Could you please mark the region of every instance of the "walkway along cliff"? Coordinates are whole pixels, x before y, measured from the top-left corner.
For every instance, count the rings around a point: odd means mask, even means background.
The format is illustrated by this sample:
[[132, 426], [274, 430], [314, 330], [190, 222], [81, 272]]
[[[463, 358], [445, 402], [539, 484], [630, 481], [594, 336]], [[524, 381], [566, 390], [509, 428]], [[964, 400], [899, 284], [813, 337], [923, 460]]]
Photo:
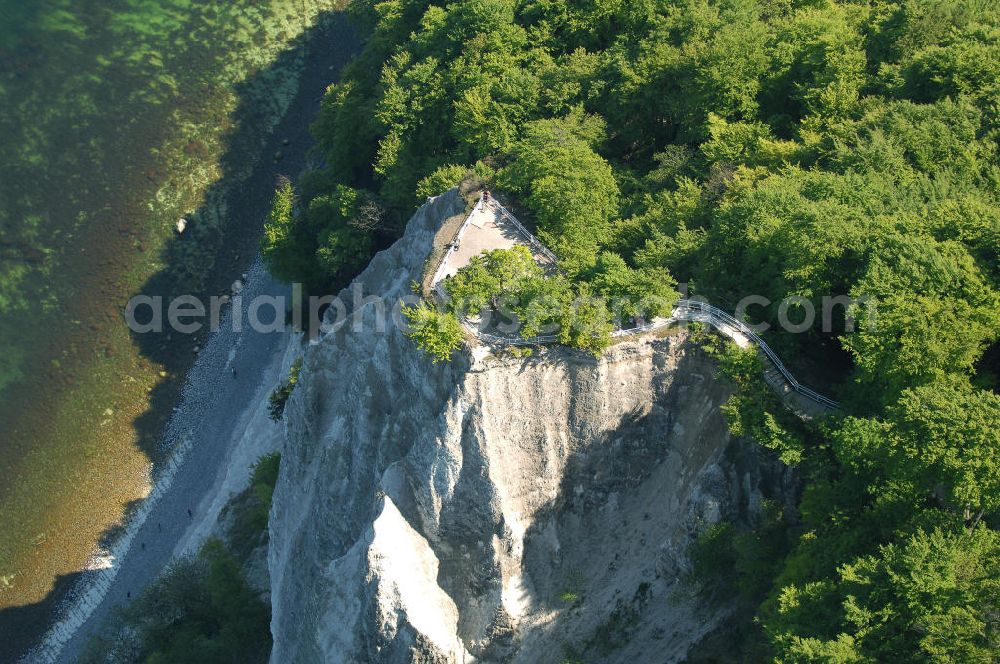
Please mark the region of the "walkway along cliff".
[[[742, 321], [703, 300], [683, 299], [677, 302], [670, 318], [658, 318], [644, 325], [615, 331], [612, 336], [620, 339], [664, 329], [684, 322], [697, 322], [708, 324], [742, 348], [753, 346], [758, 350], [765, 365], [765, 379], [786, 406], [804, 418], [821, 417], [839, 409], [837, 402], [801, 384], [785, 366], [779, 357], [755, 331]], [[489, 250], [509, 248], [515, 244], [527, 245], [541, 265], [555, 267], [557, 259], [513, 214], [495, 199], [484, 197], [479, 199], [460, 227], [436, 269], [431, 282], [437, 295], [442, 298], [447, 297], [443, 287], [444, 280], [469, 263], [472, 257]], [[467, 323], [466, 328], [485, 343], [493, 345], [526, 346], [557, 343], [555, 334], [526, 338], [514, 335], [502, 336], [486, 333]]]
[[[297, 387], [286, 409], [286, 436], [270, 520], [270, 567], [274, 646], [271, 662], [560, 662], [578, 652], [594, 653], [607, 662], [642, 661], [653, 651], [662, 662], [682, 661], [694, 645], [723, 621], [731, 608], [710, 606], [681, 591], [689, 547], [698, 533], [722, 519], [753, 523], [765, 498], [790, 501], [795, 478], [769, 452], [731, 436], [719, 408], [731, 394], [731, 385], [717, 378], [714, 362], [682, 331], [659, 339], [646, 335], [614, 345], [599, 358], [561, 347], [547, 347], [527, 358], [499, 355], [485, 345], [435, 365], [395, 326], [378, 327], [378, 304], [366, 303], [309, 348]], [[396, 301], [419, 279], [442, 221], [463, 213], [464, 203], [454, 189], [420, 208], [397, 243], [377, 255], [358, 280], [368, 292]]]

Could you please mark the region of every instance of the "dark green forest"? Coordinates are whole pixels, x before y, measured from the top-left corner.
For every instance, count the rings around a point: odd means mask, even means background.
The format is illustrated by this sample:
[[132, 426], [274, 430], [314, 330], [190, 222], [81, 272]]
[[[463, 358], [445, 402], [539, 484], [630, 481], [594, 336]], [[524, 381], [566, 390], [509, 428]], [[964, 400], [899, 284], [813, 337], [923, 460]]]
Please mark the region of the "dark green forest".
[[[761, 532], [714, 533], [705, 546], [749, 610], [732, 661], [829, 662], [1000, 662], [1000, 345], [1000, 204], [1000, 9], [995, 2], [943, 0], [865, 1], [465, 0], [440, 5], [414, 0], [352, 2], [350, 11], [367, 39], [366, 48], [326, 95], [314, 129], [323, 166], [279, 190], [262, 249], [274, 274], [321, 291], [361, 268], [372, 251], [396, 236], [416, 206], [472, 174], [516, 201], [560, 260], [559, 289], [601, 296], [661, 292], [681, 282], [722, 307], [755, 293], [774, 303], [753, 309], [755, 321], [774, 324], [767, 341], [844, 405], [842, 412], [822, 422], [801, 423], [766, 397], [752, 358], [723, 348], [715, 352], [740, 389], [726, 410], [734, 431], [752, 436], [796, 466], [805, 483], [796, 514], [781, 514]], [[825, 333], [818, 324], [798, 335], [779, 331], [777, 303], [793, 295], [820, 309], [823, 296], [871, 297], [878, 306], [858, 309], [853, 332], [841, 308]], [[587, 316], [599, 330], [565, 341], [597, 351], [613, 314], [598, 299]], [[455, 328], [434, 318], [433, 324], [454, 335]], [[476, 268], [489, 278], [489, 258]]]

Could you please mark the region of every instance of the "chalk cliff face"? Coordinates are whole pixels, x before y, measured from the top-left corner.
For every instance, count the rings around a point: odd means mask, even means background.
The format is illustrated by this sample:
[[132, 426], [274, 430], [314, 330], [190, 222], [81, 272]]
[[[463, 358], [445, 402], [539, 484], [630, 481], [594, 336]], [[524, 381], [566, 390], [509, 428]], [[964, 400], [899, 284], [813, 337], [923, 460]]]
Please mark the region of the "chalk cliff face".
[[[328, 334], [308, 350], [298, 386], [287, 407], [287, 437], [271, 515], [269, 564], [273, 607], [274, 663], [347, 662], [561, 662], [573, 651], [590, 661], [678, 661], [725, 616], [725, 609], [702, 606], [681, 588], [687, 548], [698, 531], [722, 518], [747, 518], [759, 505], [762, 486], [781, 485], [780, 470], [749, 442], [731, 440], [719, 409], [730, 388], [716, 377], [713, 364], [683, 334], [617, 344], [598, 359], [565, 349], [544, 350], [529, 358], [499, 357], [480, 349], [436, 366], [393, 325], [378, 331], [375, 302], [354, 309], [355, 322]], [[419, 281], [434, 233], [445, 218], [462, 212], [463, 202], [453, 190], [425, 206], [411, 219], [404, 238], [374, 259], [359, 281], [391, 302], [408, 293], [411, 280]]]

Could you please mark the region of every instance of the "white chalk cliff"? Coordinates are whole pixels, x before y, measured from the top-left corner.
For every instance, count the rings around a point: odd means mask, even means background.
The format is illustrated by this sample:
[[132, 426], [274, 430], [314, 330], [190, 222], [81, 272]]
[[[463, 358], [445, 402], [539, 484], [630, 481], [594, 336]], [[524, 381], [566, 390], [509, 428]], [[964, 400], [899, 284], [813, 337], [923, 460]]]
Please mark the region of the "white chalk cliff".
[[[281, 468], [271, 513], [269, 564], [273, 610], [273, 663], [402, 662], [560, 662], [575, 651], [585, 662], [684, 661], [690, 648], [724, 619], [726, 608], [707, 605], [683, 590], [686, 551], [700, 529], [723, 518], [745, 518], [757, 509], [763, 485], [788, 484], [777, 465], [748, 441], [732, 440], [719, 409], [731, 390], [684, 332], [616, 344], [599, 359], [566, 349], [547, 349], [527, 358], [495, 356], [483, 350], [456, 354], [452, 362], [434, 364], [394, 325], [379, 329], [373, 301], [353, 311], [356, 321], [330, 333], [308, 349], [298, 385], [288, 405]], [[377, 256], [357, 280], [390, 303], [407, 294], [412, 280], [420, 281], [435, 231], [447, 217], [463, 212], [464, 202], [454, 190], [420, 208], [397, 243]]]

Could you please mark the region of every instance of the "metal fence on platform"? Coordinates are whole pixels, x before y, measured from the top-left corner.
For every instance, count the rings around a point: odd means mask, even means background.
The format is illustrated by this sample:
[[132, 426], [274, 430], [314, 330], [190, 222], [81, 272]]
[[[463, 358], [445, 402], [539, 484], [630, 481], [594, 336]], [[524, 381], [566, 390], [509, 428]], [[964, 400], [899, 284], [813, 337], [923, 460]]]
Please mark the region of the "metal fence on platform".
[[[780, 374], [791, 390], [827, 409], [840, 409], [837, 402], [801, 384], [785, 366], [778, 356], [762, 338], [750, 327], [725, 311], [702, 301], [683, 299], [676, 303], [670, 318], [655, 321], [631, 328], [616, 331], [611, 335], [618, 338], [661, 329], [681, 321], [707, 323], [731, 337], [730, 329], [743, 336], [760, 350]], [[521, 233], [532, 248], [555, 264], [558, 258], [546, 247], [510, 212], [501, 204], [494, 199], [486, 200], [481, 197], [460, 228], [455, 238], [459, 239], [473, 216], [487, 206], [495, 210]], [[466, 322], [466, 327], [482, 341], [489, 344], [519, 346], [539, 345], [559, 342], [557, 335], [544, 335], [526, 338], [515, 335], [499, 335], [483, 332]], [[454, 240], [435, 273], [434, 281], [435, 289], [442, 298], [448, 297], [441, 284], [448, 259], [455, 250]]]
[[554, 263], [557, 263], [557, 257], [526, 228], [518, 219], [501, 204], [494, 199], [491, 199], [487, 204], [495, 208], [501, 215], [518, 229], [525, 237], [531, 247]]

